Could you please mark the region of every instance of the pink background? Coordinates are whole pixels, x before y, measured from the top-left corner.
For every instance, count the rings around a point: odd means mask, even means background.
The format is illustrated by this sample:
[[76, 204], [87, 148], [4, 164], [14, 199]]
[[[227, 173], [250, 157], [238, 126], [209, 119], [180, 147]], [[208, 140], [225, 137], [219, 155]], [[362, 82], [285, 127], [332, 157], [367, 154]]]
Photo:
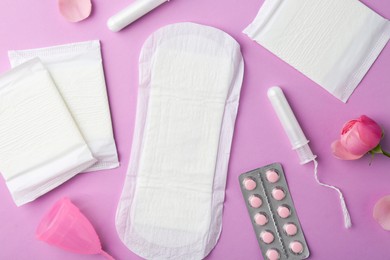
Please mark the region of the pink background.
[[[259, 0], [173, 0], [119, 33], [111, 33], [106, 26], [106, 20], [113, 14], [128, 4], [130, 0], [105, 1], [94, 0], [93, 13], [89, 19], [76, 24], [68, 23], [59, 14], [56, 1], [1, 0], [0, 5], [0, 72], [9, 70], [7, 50], [33, 48], [96, 39], [101, 39], [106, 77], [116, 141], [122, 167], [114, 170], [80, 174], [60, 187], [31, 203], [19, 208], [15, 206], [3, 181], [0, 181], [0, 259], [99, 259], [99, 256], [80, 256], [57, 249], [35, 239], [34, 232], [43, 214], [61, 197], [68, 196], [92, 222], [100, 236], [104, 248], [118, 259], [140, 259], [121, 243], [116, 233], [114, 221], [117, 204], [120, 196], [130, 153], [135, 119], [138, 75], [138, 57], [142, 44], [151, 33], [162, 26], [176, 22], [191, 21], [220, 28], [233, 36], [241, 45], [245, 63], [245, 74], [232, 149], [228, 175], [221, 238], [207, 259], [263, 259], [260, 252], [238, 185], [238, 174], [278, 161], [283, 164], [292, 194], [311, 252], [311, 259], [390, 259], [390, 233], [382, 230], [372, 217], [372, 209], [377, 200], [390, 192], [390, 159], [378, 156], [370, 166], [368, 156], [358, 161], [349, 162], [336, 160], [330, 153], [330, 143], [338, 137], [341, 126], [347, 120], [366, 114], [381, 124], [385, 130], [390, 131], [390, 44], [386, 47], [347, 104], [342, 103], [304, 76], [249, 39], [241, 31], [252, 21], [263, 1]], [[344, 229], [337, 193], [317, 185], [313, 177], [313, 165], [300, 166], [295, 152], [290, 149], [290, 145], [266, 97], [267, 88], [273, 85], [282, 86], [311, 144], [312, 150], [319, 156], [319, 175], [323, 181], [340, 187], [344, 191], [354, 226], [349, 230]], [[390, 18], [390, 2], [381, 0], [362, 1], [385, 17]], [[386, 136], [382, 144], [390, 150], [390, 137]]]

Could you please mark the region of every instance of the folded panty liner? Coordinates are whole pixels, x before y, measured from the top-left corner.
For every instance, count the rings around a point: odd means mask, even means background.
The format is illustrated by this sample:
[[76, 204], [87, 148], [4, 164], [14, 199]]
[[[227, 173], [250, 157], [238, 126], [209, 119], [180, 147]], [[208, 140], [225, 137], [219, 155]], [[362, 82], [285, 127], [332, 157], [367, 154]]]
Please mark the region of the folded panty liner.
[[46, 48], [26, 50], [9, 51], [9, 57], [12, 67], [16, 66], [35, 57], [39, 57], [50, 73], [90, 149], [93, 155], [98, 161], [83, 172], [115, 168], [119, 166], [117, 152], [112, 128], [110, 112], [107, 95], [99, 40], [91, 41], [55, 46]]
[[0, 170], [15, 202], [18, 206], [31, 201], [53, 189], [96, 162], [83, 138], [48, 72], [41, 63], [39, 59], [33, 59], [0, 76]]
[[129, 165], [123, 191], [117, 211], [116, 225], [119, 236], [126, 246], [137, 254], [147, 259], [202, 259], [211, 251], [217, 242], [222, 228], [222, 214], [228, 164], [244, 69], [242, 57], [239, 44], [227, 34], [217, 29], [192, 23], [178, 23], [161, 28], [150, 36], [143, 46], [139, 61], [140, 77], [135, 131]]
[[244, 31], [248, 36], [315, 82], [345, 103], [372, 65], [390, 38], [390, 22], [380, 16], [357, 0], [288, 0], [265, 0], [255, 19]]

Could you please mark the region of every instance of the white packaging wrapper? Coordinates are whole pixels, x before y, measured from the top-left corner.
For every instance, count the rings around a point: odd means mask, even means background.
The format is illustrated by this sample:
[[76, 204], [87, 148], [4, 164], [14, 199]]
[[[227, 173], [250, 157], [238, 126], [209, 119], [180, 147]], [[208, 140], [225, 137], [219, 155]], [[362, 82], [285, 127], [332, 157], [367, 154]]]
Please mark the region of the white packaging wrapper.
[[357, 0], [287, 0], [265, 0], [255, 19], [244, 31], [248, 36], [315, 82], [342, 101], [346, 102], [370, 68], [390, 38], [390, 22], [373, 11]]
[[82, 42], [37, 49], [12, 51], [8, 53], [12, 68], [26, 61], [36, 57], [40, 58], [50, 73], [69, 109], [93, 155], [98, 161], [83, 172], [116, 168], [119, 164], [115, 142], [113, 135], [110, 112], [107, 95], [99, 41], [94, 41]]
[[48, 72], [41, 63], [39, 59], [33, 59], [0, 76], [0, 171], [15, 202], [19, 206], [35, 199], [63, 183], [96, 162], [83, 138]]
[[139, 61], [140, 77], [135, 131], [129, 165], [123, 190], [116, 215], [116, 225], [119, 236], [126, 246], [135, 253], [147, 259], [202, 259], [213, 249], [217, 242], [222, 228], [222, 214], [228, 164], [244, 69], [244, 65], [239, 44], [227, 34], [214, 28], [191, 23], [180, 23], [164, 27], [152, 34], [143, 46]]

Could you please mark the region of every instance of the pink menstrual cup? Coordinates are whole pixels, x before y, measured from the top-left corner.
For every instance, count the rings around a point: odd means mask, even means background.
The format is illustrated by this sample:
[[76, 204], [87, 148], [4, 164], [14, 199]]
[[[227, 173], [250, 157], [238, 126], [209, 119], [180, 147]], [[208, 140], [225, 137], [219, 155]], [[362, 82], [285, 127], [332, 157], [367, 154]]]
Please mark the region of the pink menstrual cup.
[[47, 243], [75, 253], [92, 255], [95, 254], [100, 254], [111, 260], [115, 259], [104, 251], [102, 249], [98, 235], [89, 221], [71, 201], [67, 198], [61, 198], [43, 218], [37, 229], [36, 236], [39, 240], [45, 241]]

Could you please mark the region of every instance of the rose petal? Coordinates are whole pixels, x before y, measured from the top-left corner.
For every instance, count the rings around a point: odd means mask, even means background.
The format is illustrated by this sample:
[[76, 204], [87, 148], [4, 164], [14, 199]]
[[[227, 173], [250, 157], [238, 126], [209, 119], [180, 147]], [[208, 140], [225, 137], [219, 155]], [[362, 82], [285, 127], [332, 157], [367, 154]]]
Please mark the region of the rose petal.
[[335, 157], [339, 159], [346, 160], [355, 160], [360, 158], [364, 155], [356, 155], [351, 153], [347, 151], [339, 140], [335, 141], [331, 144], [331, 146], [332, 152]]
[[362, 156], [372, 149], [372, 148], [362, 141], [359, 134], [359, 126], [362, 122], [357, 122], [348, 132], [342, 135], [341, 134], [340, 140], [343, 147], [350, 153], [361, 157]]
[[359, 120], [351, 120], [346, 123], [344, 125], [342, 129], [341, 135], [343, 135], [347, 133], [358, 121]]
[[59, 8], [60, 12], [68, 21], [73, 22], [78, 22], [87, 18], [91, 13], [92, 6], [91, 1], [92, 0], [59, 0]]
[[374, 219], [381, 225], [383, 229], [390, 231], [390, 195], [387, 195], [379, 200], [375, 205], [374, 207], [373, 214]]
[[382, 130], [380, 126], [374, 121], [368, 117], [363, 115], [359, 118], [360, 124], [357, 124], [359, 135], [362, 141], [363, 142], [368, 146], [370, 150], [376, 147], [379, 143], [381, 139], [382, 135]]

